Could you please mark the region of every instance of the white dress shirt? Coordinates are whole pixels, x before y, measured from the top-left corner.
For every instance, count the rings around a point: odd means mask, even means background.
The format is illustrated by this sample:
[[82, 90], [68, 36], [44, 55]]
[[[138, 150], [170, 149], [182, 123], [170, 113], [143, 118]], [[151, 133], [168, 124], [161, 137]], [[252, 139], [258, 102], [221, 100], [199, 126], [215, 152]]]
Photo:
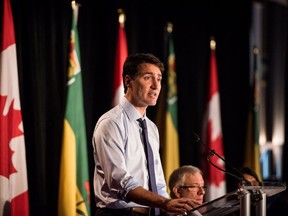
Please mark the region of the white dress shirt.
[[[149, 190], [148, 181], [149, 176], [146, 163], [146, 158], [143, 143], [141, 140], [141, 128], [137, 119], [142, 117], [138, 110], [124, 97], [123, 97], [119, 104], [101, 116], [97, 123], [94, 131], [92, 143], [93, 143], [95, 167], [94, 176], [94, 190], [96, 203], [97, 207], [102, 207], [118, 209], [117, 208], [141, 207], [141, 205], [126, 200], [126, 196], [129, 191], [141, 186]], [[144, 118], [146, 119], [149, 137], [149, 142], [153, 151], [156, 180], [158, 194], [168, 198], [162, 166], [159, 153], [159, 133], [155, 124], [145, 115]]]

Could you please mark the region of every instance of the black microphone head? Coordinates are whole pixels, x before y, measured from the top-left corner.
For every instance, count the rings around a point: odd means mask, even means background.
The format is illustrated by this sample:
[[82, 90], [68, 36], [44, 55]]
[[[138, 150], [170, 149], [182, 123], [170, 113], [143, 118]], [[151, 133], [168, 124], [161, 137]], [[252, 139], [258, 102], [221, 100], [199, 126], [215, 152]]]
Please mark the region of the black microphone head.
[[192, 138], [193, 142], [200, 142], [200, 139], [199, 135], [194, 132], [192, 132]]

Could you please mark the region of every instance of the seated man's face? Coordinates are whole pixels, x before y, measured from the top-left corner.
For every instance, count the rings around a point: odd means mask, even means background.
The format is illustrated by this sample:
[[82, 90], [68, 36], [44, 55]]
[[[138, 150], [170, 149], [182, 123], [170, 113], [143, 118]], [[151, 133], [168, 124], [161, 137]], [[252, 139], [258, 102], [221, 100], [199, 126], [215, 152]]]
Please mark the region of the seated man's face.
[[180, 198], [183, 197], [194, 199], [196, 201], [200, 203], [203, 203], [204, 196], [206, 189], [202, 175], [199, 173], [194, 174], [196, 175], [189, 174], [185, 176], [185, 179], [182, 185], [178, 186], [173, 188], [173, 191], [176, 197]]

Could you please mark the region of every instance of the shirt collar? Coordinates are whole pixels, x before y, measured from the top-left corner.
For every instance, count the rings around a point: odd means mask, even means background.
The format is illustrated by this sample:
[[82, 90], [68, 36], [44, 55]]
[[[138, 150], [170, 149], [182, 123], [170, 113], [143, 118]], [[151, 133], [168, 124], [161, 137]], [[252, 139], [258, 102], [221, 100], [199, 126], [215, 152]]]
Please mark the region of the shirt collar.
[[136, 108], [128, 101], [126, 97], [124, 97], [120, 100], [120, 104], [123, 108], [126, 114], [130, 120], [134, 120], [137, 121], [137, 119], [141, 118], [143, 119], [146, 118], [146, 112], [143, 117], [142, 116]]

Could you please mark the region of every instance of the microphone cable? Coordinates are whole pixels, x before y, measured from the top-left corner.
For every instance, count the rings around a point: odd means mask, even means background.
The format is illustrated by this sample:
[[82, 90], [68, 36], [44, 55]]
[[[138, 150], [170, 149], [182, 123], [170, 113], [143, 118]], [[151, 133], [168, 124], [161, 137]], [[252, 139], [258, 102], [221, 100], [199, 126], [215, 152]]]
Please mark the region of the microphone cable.
[[[213, 150], [206, 144], [201, 141], [199, 135], [193, 132], [193, 136], [194, 142], [195, 142], [199, 143], [208, 148], [209, 152], [207, 158], [208, 162], [214, 167], [223, 172], [235, 178], [239, 181], [243, 181], [249, 185], [250, 186], [252, 186], [251, 183], [244, 178], [241, 172], [229, 163], [213, 149]], [[237, 173], [237, 175], [230, 172], [219, 167], [213, 163], [210, 159], [210, 157], [214, 156], [215, 155], [222, 160], [225, 164], [226, 165]], [[257, 205], [258, 201], [262, 200], [263, 197], [262, 196], [261, 192], [257, 189], [249, 189], [252, 205]]]
[[[241, 172], [229, 163], [213, 149], [213, 150], [206, 144], [201, 141], [199, 135], [194, 132], [193, 131], [193, 136], [194, 142], [195, 142], [199, 143], [208, 148], [209, 152], [207, 158], [208, 162], [214, 167], [223, 172], [235, 178], [239, 181], [243, 181], [243, 180], [247, 182], [248, 181], [244, 179]], [[226, 165], [235, 172], [237, 173], [237, 175], [230, 172], [219, 167], [213, 163], [210, 159], [210, 157], [214, 156], [215, 155], [222, 160], [225, 164]]]

